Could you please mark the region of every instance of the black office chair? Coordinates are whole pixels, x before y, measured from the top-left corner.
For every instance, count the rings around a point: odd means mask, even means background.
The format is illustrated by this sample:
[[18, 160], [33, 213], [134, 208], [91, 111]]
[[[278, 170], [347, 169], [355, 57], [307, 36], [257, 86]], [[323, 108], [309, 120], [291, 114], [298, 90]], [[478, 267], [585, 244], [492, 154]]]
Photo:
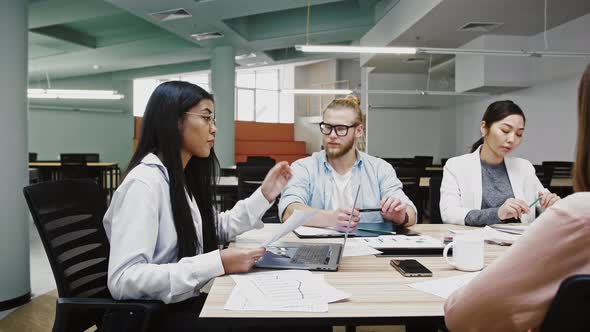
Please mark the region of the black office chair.
[[[238, 179], [238, 198], [239, 200], [247, 198], [259, 188], [266, 175], [273, 165], [253, 165], [249, 163], [238, 163], [236, 168]], [[279, 223], [280, 221], [278, 215], [278, 204], [279, 198], [277, 198], [272, 206], [265, 213], [262, 218], [262, 221], [266, 223]]]
[[549, 188], [552, 175], [551, 173], [547, 174], [545, 171], [544, 167], [541, 165], [533, 165], [535, 169], [535, 173], [537, 177], [545, 188]]
[[425, 167], [433, 164], [433, 156], [415, 156], [414, 159], [416, 166]]
[[556, 193], [562, 197], [565, 197], [573, 193], [573, 188], [561, 187], [551, 187], [550, 185], [552, 178], [571, 178], [574, 164], [573, 162], [561, 161], [543, 161], [542, 165], [544, 172], [545, 177], [549, 179], [549, 183], [548, 187], [551, 191]]
[[575, 275], [569, 277], [562, 282], [558, 291], [550, 306], [540, 330], [542, 332], [553, 332], [562, 331], [575, 332], [590, 331], [590, 275]]
[[275, 159], [272, 158], [267, 156], [248, 156], [247, 159], [246, 163], [251, 164], [249, 165], [266, 166], [274, 166], [276, 163]]
[[449, 158], [441, 158], [441, 165], [444, 166], [445, 166], [447, 161], [448, 161]]
[[110, 246], [101, 221], [106, 210], [104, 193], [94, 181], [87, 180], [64, 180], [33, 185], [24, 188], [24, 194], [50, 263], [57, 286], [58, 295], [53, 332], [84, 331], [96, 324], [100, 332], [115, 331], [126, 331], [122, 325], [136, 323], [131, 330], [136, 331], [150, 331], [150, 327], [157, 323], [156, 318], [163, 303], [156, 301], [114, 301], [107, 287], [107, 275]]
[[33, 162], [37, 161], [37, 153], [29, 152], [28, 155], [28, 160], [29, 162]]
[[422, 197], [419, 186], [420, 180], [424, 173], [424, 169], [416, 167], [397, 167], [395, 169], [397, 178], [402, 182], [403, 187], [403, 191], [414, 204], [418, 211], [418, 222], [420, 222], [422, 218], [423, 214], [422, 204], [423, 202]]
[[440, 189], [442, 180], [442, 176], [431, 176], [429, 183], [429, 216], [431, 224], [442, 224], [442, 220], [440, 212]]

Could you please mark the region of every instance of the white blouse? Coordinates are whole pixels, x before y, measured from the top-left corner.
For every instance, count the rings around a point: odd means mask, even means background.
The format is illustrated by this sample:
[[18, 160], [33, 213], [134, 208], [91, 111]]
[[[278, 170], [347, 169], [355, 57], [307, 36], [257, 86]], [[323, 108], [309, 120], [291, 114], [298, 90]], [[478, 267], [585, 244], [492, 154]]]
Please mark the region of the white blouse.
[[[113, 298], [120, 300], [127, 299], [154, 299], [169, 303], [179, 302], [199, 295], [201, 289], [210, 279], [225, 274], [219, 250], [203, 254], [202, 223], [200, 212], [194, 199], [188, 201], [194, 222], [199, 244], [198, 255], [191, 257], [185, 257], [177, 262], [177, 237], [171, 208], [167, 170], [156, 155], [148, 154], [126, 177], [113, 196], [110, 206], [103, 219], [104, 227], [110, 242], [110, 252], [108, 272], [108, 286]], [[261, 218], [271, 205], [258, 189], [252, 196], [237, 203], [231, 210], [219, 213], [216, 222], [217, 236], [220, 242], [231, 241], [238, 235], [253, 228], [263, 228]]]

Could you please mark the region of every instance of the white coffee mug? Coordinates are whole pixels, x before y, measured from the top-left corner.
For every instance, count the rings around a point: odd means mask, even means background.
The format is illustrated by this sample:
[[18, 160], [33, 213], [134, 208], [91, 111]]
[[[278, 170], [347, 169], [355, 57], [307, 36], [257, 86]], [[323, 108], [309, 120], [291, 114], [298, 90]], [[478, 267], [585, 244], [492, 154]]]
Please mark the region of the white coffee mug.
[[[443, 255], [448, 263], [459, 270], [466, 271], [480, 271], [484, 266], [484, 242], [482, 237], [465, 235], [458, 236], [455, 236], [452, 242], [446, 245], [443, 252]], [[453, 248], [453, 260], [450, 260], [448, 256], [448, 252], [451, 247]]]

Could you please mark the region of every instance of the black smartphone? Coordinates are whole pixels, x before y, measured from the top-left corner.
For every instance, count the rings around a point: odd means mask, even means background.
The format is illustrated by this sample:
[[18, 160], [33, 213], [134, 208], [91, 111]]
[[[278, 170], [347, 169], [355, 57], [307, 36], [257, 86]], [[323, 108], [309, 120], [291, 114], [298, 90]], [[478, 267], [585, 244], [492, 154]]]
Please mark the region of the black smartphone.
[[407, 277], [432, 277], [432, 272], [418, 261], [413, 259], [399, 260], [390, 260], [390, 264], [404, 276]]

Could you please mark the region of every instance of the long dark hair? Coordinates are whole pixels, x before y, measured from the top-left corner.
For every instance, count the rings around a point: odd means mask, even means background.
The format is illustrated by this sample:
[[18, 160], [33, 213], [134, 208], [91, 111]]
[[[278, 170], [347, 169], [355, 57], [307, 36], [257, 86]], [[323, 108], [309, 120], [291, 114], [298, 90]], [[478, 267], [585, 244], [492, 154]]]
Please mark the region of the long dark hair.
[[159, 157], [168, 171], [170, 198], [175, 227], [177, 235], [177, 259], [197, 255], [198, 240], [186, 193], [195, 198], [202, 218], [203, 242], [204, 253], [217, 249], [217, 239], [215, 229], [215, 217], [213, 209], [215, 179], [220, 165], [213, 150], [208, 158], [191, 157], [183, 172], [181, 157], [182, 136], [179, 128], [184, 114], [193, 107], [203, 100], [213, 100], [213, 96], [199, 86], [184, 81], [169, 81], [159, 85], [152, 94], [147, 104], [142, 123], [141, 133], [137, 147], [128, 166], [127, 173], [141, 163], [142, 159], [149, 153], [154, 153]]
[[578, 132], [575, 165], [573, 175], [574, 188], [576, 192], [585, 191], [590, 191], [590, 65], [588, 65], [581, 79], [578, 94]]
[[[516, 104], [510, 100], [503, 100], [494, 102], [488, 106], [482, 118], [482, 121], [485, 121], [485, 127], [489, 129], [496, 122], [500, 121], [505, 118], [511, 115], [521, 115], [526, 124], [526, 119], [524, 114], [521, 108]], [[484, 137], [482, 137], [471, 146], [471, 152], [475, 152], [484, 142]]]

